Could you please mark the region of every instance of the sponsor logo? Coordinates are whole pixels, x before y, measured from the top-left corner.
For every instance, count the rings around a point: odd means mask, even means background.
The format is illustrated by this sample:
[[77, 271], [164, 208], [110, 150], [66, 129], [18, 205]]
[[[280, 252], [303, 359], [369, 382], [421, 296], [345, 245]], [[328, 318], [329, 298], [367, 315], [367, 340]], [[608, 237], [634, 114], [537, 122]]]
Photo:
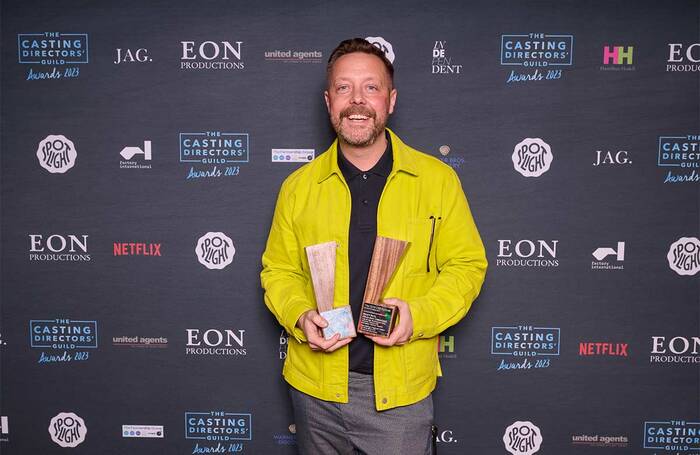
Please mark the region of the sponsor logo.
[[127, 438], [164, 438], [164, 427], [160, 425], [122, 425], [122, 437]]
[[693, 237], [682, 237], [670, 245], [667, 255], [668, 264], [671, 269], [680, 275], [689, 276], [697, 274], [700, 270], [700, 239]]
[[444, 431], [440, 431], [435, 434], [435, 441], [438, 443], [457, 443], [458, 441], [455, 437], [453, 433], [453, 430], [442, 430]]
[[644, 422], [644, 439], [643, 448], [655, 450], [674, 455], [678, 455], [688, 453], [697, 453], [700, 449], [700, 422], [695, 422], [679, 420], [666, 421]]
[[[130, 146], [124, 147], [120, 152], [120, 156], [124, 159], [120, 161], [120, 169], [151, 169], [152, 167], [150, 162], [152, 158], [151, 141], [147, 139], [144, 143], [143, 148], [134, 146]], [[144, 162], [137, 161], [134, 157], [137, 157], [143, 160]]]
[[[625, 249], [625, 242], [617, 242], [617, 249], [609, 247], [599, 247], [591, 253], [595, 260], [591, 264], [591, 269], [596, 270], [623, 270], [625, 265], [621, 264], [624, 261]], [[612, 263], [606, 259], [611, 256], [613, 256], [617, 263]]]
[[613, 154], [613, 152], [609, 151], [603, 151], [599, 150], [595, 152], [596, 154], [596, 159], [593, 164], [593, 166], [608, 165], [628, 165], [632, 164], [632, 162], [628, 155], [627, 151], [620, 150]]
[[185, 438], [213, 443], [214, 445], [197, 442], [192, 450], [192, 454], [205, 453], [229, 453], [242, 452], [244, 448], [242, 442], [233, 443], [228, 441], [252, 441], [252, 415], [248, 413], [233, 413], [222, 411], [212, 411], [210, 412], [185, 412]]
[[688, 45], [681, 43], [669, 43], [669, 56], [667, 61], [666, 70], [668, 72], [696, 72], [700, 71], [700, 43], [695, 43]]
[[39, 143], [37, 150], [36, 155], [42, 168], [53, 174], [62, 174], [74, 167], [77, 156], [77, 152], [74, 143], [62, 135], [49, 135]]
[[375, 37], [366, 37], [365, 39], [383, 52], [389, 61], [393, 64], [395, 59], [395, 55], [394, 50], [392, 44], [380, 36]]
[[53, 441], [61, 447], [75, 447], [84, 442], [87, 432], [87, 428], [83, 419], [74, 413], [70, 412], [62, 412], [51, 419], [48, 430]]
[[244, 342], [244, 329], [233, 330], [229, 329], [220, 330], [216, 329], [208, 329], [203, 331], [199, 329], [186, 329], [187, 335], [187, 342], [185, 352], [186, 355], [223, 356], [244, 356], [247, 354]]
[[119, 242], [113, 242], [113, 256], [161, 256], [161, 243], [141, 243]]
[[84, 349], [98, 349], [97, 330], [97, 321], [83, 321], [64, 319], [56, 319], [52, 320], [30, 320], [30, 347], [36, 349], [42, 349], [37, 363], [57, 363], [87, 361], [90, 353]]
[[[230, 164], [249, 163], [249, 135], [245, 133], [231, 133], [214, 131], [199, 133], [180, 133], [179, 137], [180, 147], [180, 163], [190, 164], [190, 168], [186, 180], [194, 179], [227, 176], [236, 176], [240, 174], [240, 166]], [[214, 165], [204, 170], [199, 165]], [[218, 168], [223, 165], [223, 169]]]
[[510, 453], [514, 455], [531, 455], [539, 451], [543, 438], [540, 430], [536, 425], [529, 421], [517, 421], [506, 428], [502, 439], [506, 449]]
[[451, 147], [448, 145], [441, 145], [438, 149], [441, 156], [437, 158], [444, 162], [453, 168], [458, 169], [465, 163], [465, 159], [460, 156], [449, 156], [451, 153]]
[[438, 357], [441, 359], [448, 359], [457, 358], [457, 355], [454, 353], [455, 349], [455, 337], [452, 335], [440, 335], [438, 341]]
[[29, 234], [30, 245], [29, 256], [29, 261], [90, 261], [91, 257], [88, 251], [87, 240], [88, 234], [76, 235], [69, 234], [67, 237], [59, 234], [54, 234], [44, 238], [43, 234]]
[[282, 433], [273, 435], [273, 439], [277, 445], [281, 445], [290, 446], [297, 444], [296, 431], [296, 427], [294, 423], [293, 423], [288, 426], [288, 433]]
[[528, 240], [519, 240], [513, 245], [513, 240], [498, 240], [499, 244], [498, 254], [496, 262], [496, 266], [505, 267], [558, 267], [557, 250], [558, 240], [538, 240], [534, 241]]
[[594, 342], [579, 342], [579, 356], [615, 356], [628, 357], [628, 343]]
[[2, 339], [2, 333], [0, 333], [0, 349], [3, 345], [4, 347], [7, 343]]
[[432, 53], [432, 65], [431, 74], [460, 74], [463, 67], [463, 64], [455, 64], [452, 60], [452, 58], [446, 55], [446, 41], [435, 41]]
[[664, 183], [700, 182], [700, 175], [697, 170], [700, 166], [700, 135], [675, 136], [674, 137], [664, 136], [659, 137], [659, 147], [657, 165], [659, 167], [671, 168], [667, 172]]
[[245, 65], [242, 59], [242, 41], [235, 41], [233, 45], [230, 41], [222, 41], [218, 42], [210, 41], [181, 41], [182, 53], [180, 67], [181, 70], [240, 70], [244, 69]]
[[74, 78], [79, 76], [80, 68], [72, 65], [85, 64], [89, 63], [88, 44], [88, 35], [79, 33], [43, 32], [45, 33], [32, 33], [18, 34], [18, 60], [20, 64], [37, 65], [43, 68], [37, 69], [30, 67], [25, 80], [38, 80], [68, 78]]
[[571, 440], [572, 445], [580, 446], [612, 448], [620, 448], [628, 446], [629, 438], [626, 436], [612, 436], [590, 435], [572, 435]]
[[607, 45], [602, 48], [602, 65], [598, 68], [603, 71], [633, 71], [636, 69], [634, 65], [634, 46], [609, 46]]
[[672, 338], [667, 341], [667, 337], [661, 336], [652, 336], [652, 348], [650, 358], [650, 363], [683, 363], [685, 364], [692, 363], [696, 364], [700, 363], [700, 337], [685, 337], [679, 336]]
[[323, 55], [321, 51], [316, 50], [312, 51], [302, 50], [295, 50], [288, 49], [284, 50], [280, 50], [264, 51], [264, 57], [266, 61], [274, 62], [293, 63], [322, 63], [323, 59]]
[[527, 68], [535, 68], [533, 72], [522, 73], [512, 69], [505, 83], [536, 81], [561, 79], [562, 75], [562, 69], [547, 69], [543, 71], [539, 68], [564, 67], [571, 66], [573, 62], [573, 45], [574, 39], [573, 35], [551, 35], [540, 33], [531, 33], [519, 35], [501, 35], [501, 65], [508, 66], [517, 66]]
[[271, 151], [271, 162], [292, 162], [296, 163], [301, 162], [309, 162], [313, 160], [315, 156], [315, 149], [287, 149], [273, 148]]
[[145, 48], [139, 48], [135, 50], [129, 49], [116, 48], [116, 53], [115, 58], [113, 62], [114, 64], [133, 63], [149, 63], [153, 61], [151, 57], [148, 54], [148, 50]]
[[540, 138], [526, 138], [515, 146], [512, 156], [512, 160], [515, 170], [525, 177], [538, 177], [548, 171], [553, 160], [553, 155], [550, 146]]
[[209, 269], [222, 269], [231, 264], [235, 253], [235, 248], [232, 240], [225, 234], [221, 232], [209, 232], [198, 239], [195, 252], [200, 263]]
[[[491, 335], [491, 354], [518, 357], [523, 357], [523, 361], [509, 362], [501, 360], [496, 371], [509, 370], [516, 370], [538, 368], [548, 368], [550, 364], [550, 357], [560, 355], [560, 328], [547, 328], [528, 326], [514, 326], [512, 327], [493, 327]], [[545, 357], [540, 359], [534, 359], [536, 357]]]
[[0, 442], [8, 442], [9, 428], [8, 417], [6, 416], [0, 416]]
[[113, 346], [140, 348], [168, 348], [168, 339], [164, 337], [120, 336], [112, 337], [112, 342]]
[[287, 355], [288, 344], [289, 336], [286, 332], [285, 330], [282, 330], [280, 334], [279, 341], [279, 359], [282, 360], [286, 359]]

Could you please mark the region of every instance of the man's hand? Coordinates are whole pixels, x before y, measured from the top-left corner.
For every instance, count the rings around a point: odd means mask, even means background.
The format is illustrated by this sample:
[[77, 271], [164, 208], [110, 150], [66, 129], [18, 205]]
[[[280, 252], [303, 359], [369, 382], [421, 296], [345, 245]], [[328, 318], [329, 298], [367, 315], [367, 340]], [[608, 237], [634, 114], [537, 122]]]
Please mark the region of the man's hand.
[[387, 346], [402, 345], [407, 343], [413, 334], [413, 323], [410, 308], [406, 302], [402, 300], [394, 298], [383, 299], [383, 303], [397, 307], [399, 312], [398, 318], [398, 322], [391, 333], [389, 337], [367, 336], [370, 339], [377, 344], [383, 346]]
[[320, 350], [326, 352], [332, 352], [351, 342], [353, 338], [340, 339], [340, 334], [336, 334], [332, 338], [325, 340], [321, 329], [326, 327], [329, 323], [315, 310], [309, 310], [301, 315], [296, 325], [303, 331], [307, 339], [310, 348], [315, 351]]

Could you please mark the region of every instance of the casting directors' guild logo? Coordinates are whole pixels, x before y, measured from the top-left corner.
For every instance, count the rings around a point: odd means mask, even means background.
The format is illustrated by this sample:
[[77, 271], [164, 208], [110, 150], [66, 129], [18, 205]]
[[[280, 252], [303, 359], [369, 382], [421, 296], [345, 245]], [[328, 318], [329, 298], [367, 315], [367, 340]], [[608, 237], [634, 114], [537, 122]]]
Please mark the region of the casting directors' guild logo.
[[242, 41], [235, 41], [233, 45], [230, 41], [205, 41], [201, 42], [193, 41], [181, 41], [181, 46], [182, 52], [180, 69], [185, 70], [240, 70], [244, 69], [244, 63], [242, 60]]
[[515, 170], [525, 177], [538, 177], [548, 171], [553, 160], [553, 155], [550, 146], [540, 138], [526, 138], [515, 146], [512, 156], [513, 165]]
[[573, 35], [550, 35], [542, 33], [531, 33], [519, 35], [501, 35], [501, 66], [516, 66], [536, 69], [527, 73], [511, 70], [506, 83], [535, 81], [560, 79], [562, 75], [562, 67], [572, 66], [573, 62], [573, 45], [574, 39]]
[[77, 156], [77, 152], [74, 143], [63, 135], [49, 135], [39, 143], [37, 150], [36, 155], [42, 168], [53, 174], [60, 173], [65, 173], [72, 168], [75, 164]]
[[54, 319], [52, 320], [30, 320], [30, 344], [31, 348], [43, 350], [37, 362], [42, 364], [76, 362], [89, 360], [89, 353], [86, 349], [98, 349], [97, 328], [97, 321], [88, 320]]
[[696, 422], [680, 420], [673, 420], [669, 421], [650, 421], [644, 423], [644, 439], [643, 448], [655, 451], [653, 455], [658, 455], [667, 454], [671, 455], [690, 454], [696, 454], [700, 449], [700, 422]]
[[62, 412], [51, 419], [48, 430], [53, 441], [60, 446], [65, 448], [69, 447], [73, 448], [84, 442], [87, 432], [87, 428], [82, 418], [72, 412]]
[[25, 80], [40, 80], [78, 77], [80, 72], [79, 67], [74, 65], [88, 63], [88, 35], [79, 33], [44, 32], [45, 33], [34, 33], [18, 34], [18, 60], [20, 64], [26, 64], [40, 66], [39, 70], [30, 67]]
[[197, 440], [191, 454], [216, 453], [235, 453], [244, 451], [244, 443], [235, 441], [252, 441], [252, 413], [234, 413], [223, 411], [211, 411], [209, 412], [185, 412], [185, 438], [191, 440]]
[[392, 44], [380, 36], [375, 37], [366, 37], [365, 40], [369, 42], [382, 51], [390, 62], [393, 64], [396, 57], [394, 51]]
[[700, 239], [693, 237], [682, 237], [670, 246], [667, 256], [669, 267], [679, 275], [690, 276], [697, 274], [700, 270]]
[[221, 232], [209, 232], [199, 238], [195, 250], [195, 252], [200, 263], [209, 269], [222, 269], [231, 264], [235, 252], [235, 248], [232, 240], [225, 234]]
[[510, 453], [514, 455], [531, 455], [539, 451], [541, 445], [543, 440], [540, 429], [536, 425], [529, 421], [517, 421], [506, 428], [502, 439], [506, 449]]
[[231, 133], [216, 131], [193, 133], [180, 133], [179, 137], [180, 147], [179, 162], [191, 165], [186, 179], [195, 179], [226, 176], [236, 176], [240, 174], [240, 167], [237, 163], [249, 163], [249, 135], [245, 133]]
[[547, 368], [551, 365], [549, 357], [560, 355], [560, 328], [537, 327], [521, 325], [509, 327], [492, 327], [491, 344], [491, 355], [511, 356], [515, 358], [523, 358], [522, 360], [508, 361], [502, 360], [498, 366], [497, 371], [530, 369], [535, 368]]
[[663, 136], [659, 137], [659, 146], [657, 162], [657, 167], [669, 168], [665, 178], [664, 183], [700, 182], [700, 174], [697, 169], [700, 168], [700, 135], [689, 135], [685, 136]]

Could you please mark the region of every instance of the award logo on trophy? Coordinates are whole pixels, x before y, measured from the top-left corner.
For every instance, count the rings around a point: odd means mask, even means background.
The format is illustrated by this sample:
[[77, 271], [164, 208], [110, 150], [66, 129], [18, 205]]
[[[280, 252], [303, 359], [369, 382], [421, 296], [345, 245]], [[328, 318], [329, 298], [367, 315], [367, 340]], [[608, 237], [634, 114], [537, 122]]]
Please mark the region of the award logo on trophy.
[[310, 269], [314, 293], [319, 314], [329, 323], [323, 330], [324, 339], [331, 339], [336, 333], [340, 334], [340, 339], [356, 336], [355, 328], [350, 305], [334, 308], [335, 268], [337, 243], [333, 241], [310, 246], [305, 248]]
[[408, 242], [400, 240], [377, 236], [375, 243], [358, 324], [358, 332], [368, 335], [388, 337], [396, 322], [397, 314], [397, 307], [379, 302], [384, 290], [394, 273], [402, 257]]

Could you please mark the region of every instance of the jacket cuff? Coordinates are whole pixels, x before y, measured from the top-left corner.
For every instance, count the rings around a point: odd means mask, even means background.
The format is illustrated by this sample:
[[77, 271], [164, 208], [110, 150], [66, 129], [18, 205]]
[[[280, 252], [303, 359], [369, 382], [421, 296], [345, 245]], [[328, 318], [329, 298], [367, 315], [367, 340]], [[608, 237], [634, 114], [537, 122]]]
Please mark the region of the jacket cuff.
[[298, 300], [291, 301], [286, 304], [286, 311], [283, 318], [287, 331], [300, 343], [307, 342], [304, 332], [296, 326], [296, 324], [302, 314], [315, 308], [309, 306], [308, 302], [302, 299], [296, 299]]
[[427, 297], [420, 297], [415, 299], [411, 300], [409, 304], [413, 323], [413, 334], [409, 340], [412, 341], [419, 339], [431, 338], [437, 335], [436, 330], [437, 321], [434, 307], [430, 303]]

